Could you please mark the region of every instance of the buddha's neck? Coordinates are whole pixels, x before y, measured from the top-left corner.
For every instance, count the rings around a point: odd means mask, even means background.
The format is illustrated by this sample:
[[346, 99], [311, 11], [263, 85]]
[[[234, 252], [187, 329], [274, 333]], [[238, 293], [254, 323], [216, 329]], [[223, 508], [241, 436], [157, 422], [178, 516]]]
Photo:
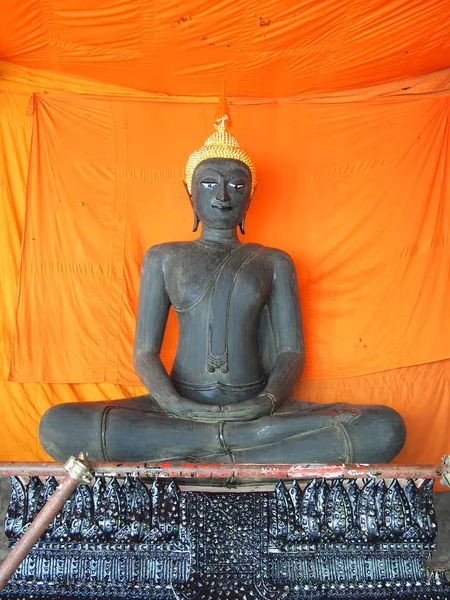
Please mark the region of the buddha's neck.
[[238, 237], [236, 228], [224, 230], [212, 229], [202, 226], [202, 232], [199, 238], [199, 241], [221, 245], [227, 245], [227, 246], [240, 244], [241, 243]]

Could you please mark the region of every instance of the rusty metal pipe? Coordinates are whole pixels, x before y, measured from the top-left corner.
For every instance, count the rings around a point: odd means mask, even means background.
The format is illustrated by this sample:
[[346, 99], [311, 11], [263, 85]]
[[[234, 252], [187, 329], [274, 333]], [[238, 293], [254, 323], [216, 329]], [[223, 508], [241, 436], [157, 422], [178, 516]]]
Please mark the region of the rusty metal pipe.
[[[90, 464], [92, 471], [95, 475], [124, 477], [131, 473], [143, 478], [155, 478], [160, 477], [202, 480], [214, 479], [225, 480], [269, 481], [282, 479], [343, 478], [367, 478], [371, 477], [409, 479], [432, 479], [450, 477], [450, 464], [406, 465], [384, 464], [252, 464], [163, 463], [143, 462], [124, 463], [99, 462]], [[60, 477], [65, 475], [63, 463], [53, 462], [44, 463], [32, 462], [0, 462], [0, 476], [14, 475], [19, 476], [51, 476]]]
[[66, 474], [61, 483], [32, 522], [29, 528], [12, 549], [0, 565], [0, 592], [5, 586], [18, 567], [28, 554], [34, 545], [44, 533], [53, 519], [60, 511], [79, 483], [87, 483], [89, 479], [89, 465], [84, 459], [84, 455], [80, 454], [78, 461], [73, 456], [62, 468]]

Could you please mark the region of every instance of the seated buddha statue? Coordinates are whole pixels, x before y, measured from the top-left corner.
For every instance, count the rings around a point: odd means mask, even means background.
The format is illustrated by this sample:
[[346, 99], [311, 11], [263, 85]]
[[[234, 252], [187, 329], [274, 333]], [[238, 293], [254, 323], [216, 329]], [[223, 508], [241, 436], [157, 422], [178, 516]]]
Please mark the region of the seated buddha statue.
[[[401, 416], [391, 408], [379, 405], [319, 404], [292, 399], [293, 389], [302, 372], [305, 358], [297, 283], [293, 261], [284, 251], [254, 243], [242, 243], [237, 234], [238, 227], [244, 234], [244, 222], [255, 187], [255, 171], [252, 161], [229, 131], [226, 115], [216, 121], [216, 130], [188, 160], [185, 183], [194, 212], [194, 231], [201, 225], [201, 235], [193, 241], [164, 243], [150, 248], [143, 258], [134, 351], [134, 368], [149, 393], [138, 397], [108, 401], [56, 405], [46, 412], [40, 423], [40, 440], [46, 451], [55, 459], [62, 460], [83, 450], [95, 461], [180, 461], [270, 463], [389, 462], [401, 450], [405, 439], [405, 427]], [[179, 324], [178, 345], [170, 376], [159, 358], [170, 306], [175, 310]]]

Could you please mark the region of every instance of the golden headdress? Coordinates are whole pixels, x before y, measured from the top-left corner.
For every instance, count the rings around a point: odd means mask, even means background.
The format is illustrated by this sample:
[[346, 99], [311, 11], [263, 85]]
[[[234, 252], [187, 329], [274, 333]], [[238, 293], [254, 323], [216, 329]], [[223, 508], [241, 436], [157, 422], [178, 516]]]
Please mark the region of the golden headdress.
[[194, 152], [189, 158], [186, 165], [185, 181], [190, 194], [192, 190], [192, 180], [195, 169], [201, 161], [211, 158], [227, 158], [239, 160], [249, 168], [252, 176], [252, 194], [256, 185], [255, 170], [251, 157], [242, 150], [238, 141], [227, 129], [231, 123], [229, 115], [228, 105], [224, 96], [218, 108], [214, 126], [216, 131], [206, 139], [203, 146]]

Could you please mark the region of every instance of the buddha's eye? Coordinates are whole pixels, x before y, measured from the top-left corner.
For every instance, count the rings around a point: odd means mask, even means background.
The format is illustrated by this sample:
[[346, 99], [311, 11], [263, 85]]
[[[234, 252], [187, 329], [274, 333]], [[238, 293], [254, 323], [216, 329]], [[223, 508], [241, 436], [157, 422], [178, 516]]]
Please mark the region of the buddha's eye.
[[201, 185], [205, 188], [209, 189], [213, 189], [216, 185], [217, 187], [217, 182], [213, 180], [203, 180], [202, 182], [201, 180]]
[[231, 181], [229, 184], [230, 187], [237, 190], [242, 189], [245, 185], [245, 183], [241, 181], [237, 180], [239, 181]]

